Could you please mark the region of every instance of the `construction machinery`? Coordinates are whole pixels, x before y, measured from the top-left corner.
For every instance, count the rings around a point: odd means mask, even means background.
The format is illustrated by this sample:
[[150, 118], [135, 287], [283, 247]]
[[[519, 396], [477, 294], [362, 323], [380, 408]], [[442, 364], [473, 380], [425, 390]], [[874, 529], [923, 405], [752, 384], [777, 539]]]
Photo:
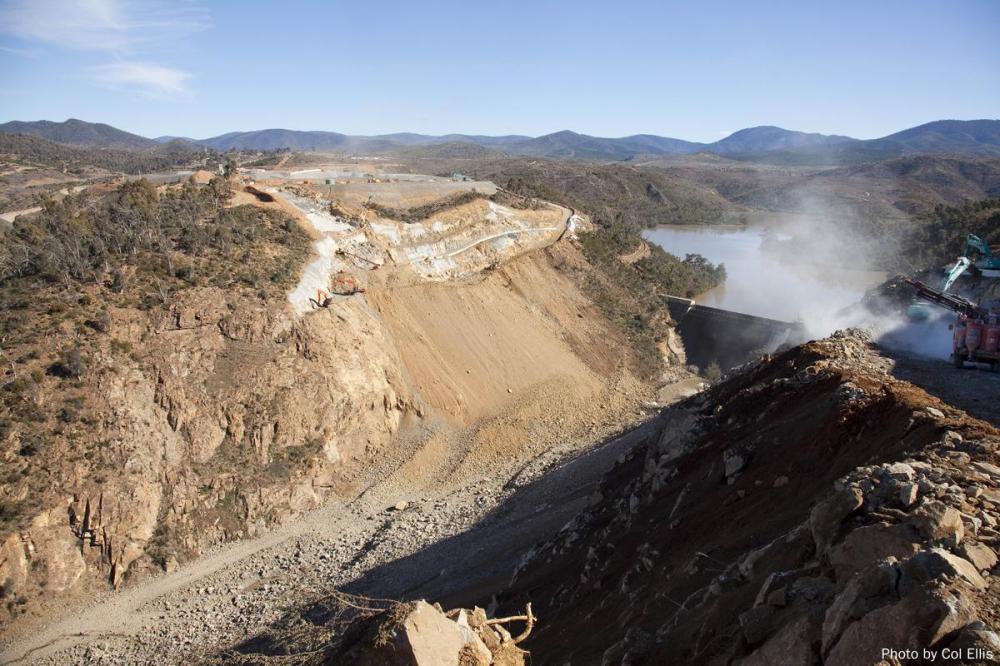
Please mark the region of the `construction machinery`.
[[932, 288], [919, 281], [906, 278], [905, 282], [915, 289], [917, 297], [956, 313], [957, 317], [956, 322], [948, 328], [953, 332], [951, 358], [956, 368], [963, 368], [967, 362], [988, 364], [995, 372], [1000, 366], [1000, 311], [984, 308], [963, 297]]
[[[993, 255], [989, 245], [975, 234], [968, 234], [963, 249], [962, 255], [957, 258], [956, 262], [946, 273], [940, 292], [947, 292], [958, 279], [962, 275], [968, 271], [973, 275], [982, 275], [984, 271], [997, 271], [996, 275], [1000, 275], [1000, 255]], [[923, 321], [929, 318], [930, 314], [925, 306], [915, 303], [908, 308], [907, 315], [913, 321]]]
[[317, 290], [316, 298], [309, 298], [309, 301], [314, 309], [321, 308], [328, 308], [337, 301], [333, 296], [350, 296], [360, 293], [365, 293], [366, 289], [361, 285], [355, 277], [341, 270], [331, 280], [329, 292], [322, 290]]
[[957, 260], [955, 265], [950, 269], [942, 286], [942, 291], [947, 291], [958, 278], [969, 269], [973, 275], [979, 275], [986, 271], [1000, 271], [1000, 255], [993, 255], [990, 246], [975, 234], [969, 234], [966, 239], [962, 254]]
[[993, 255], [990, 246], [983, 240], [977, 236], [969, 233], [963, 251], [963, 256], [972, 259], [975, 255], [976, 257], [973, 261], [974, 268], [978, 271], [990, 270], [993, 271], [1000, 271], [1000, 255]]

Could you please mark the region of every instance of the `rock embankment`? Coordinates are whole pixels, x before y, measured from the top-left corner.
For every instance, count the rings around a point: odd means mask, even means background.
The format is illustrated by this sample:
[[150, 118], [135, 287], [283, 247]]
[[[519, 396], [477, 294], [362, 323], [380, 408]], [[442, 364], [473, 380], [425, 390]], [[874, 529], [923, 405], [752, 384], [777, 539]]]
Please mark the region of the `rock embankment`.
[[933, 653], [939, 662], [989, 663], [1000, 656], [997, 549], [1000, 544], [1000, 432], [888, 375], [892, 364], [877, 354], [863, 334], [847, 331], [764, 360], [674, 408], [658, 441], [634, 449], [608, 476], [590, 508], [565, 527], [559, 536], [528, 553], [500, 603], [514, 609], [530, 599], [546, 621], [525, 644], [539, 663], [604, 663], [879, 664]]

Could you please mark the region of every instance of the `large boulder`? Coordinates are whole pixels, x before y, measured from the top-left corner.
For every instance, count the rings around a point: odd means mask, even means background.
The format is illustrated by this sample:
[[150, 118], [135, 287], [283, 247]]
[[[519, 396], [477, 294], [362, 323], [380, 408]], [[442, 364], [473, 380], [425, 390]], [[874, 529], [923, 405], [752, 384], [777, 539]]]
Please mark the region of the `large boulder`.
[[965, 559], [972, 563], [979, 571], [990, 570], [997, 564], [998, 560], [996, 553], [989, 547], [980, 543], [972, 543], [964, 542], [960, 547], [958, 552]]
[[398, 605], [380, 615], [370, 625], [362, 638], [351, 646], [335, 663], [357, 666], [489, 666], [493, 661], [492, 653], [472, 629], [449, 619], [444, 613], [424, 601]]
[[810, 529], [816, 546], [816, 552], [822, 555], [835, 540], [840, 530], [843, 520], [862, 506], [864, 496], [861, 490], [855, 486], [850, 486], [838, 484], [831, 493], [818, 503], [811, 511], [809, 522]]
[[828, 554], [830, 563], [836, 571], [838, 580], [847, 580], [856, 573], [864, 569], [873, 563], [893, 557], [897, 559], [905, 559], [919, 550], [919, 538], [907, 524], [897, 524], [880, 523], [873, 525], [860, 527], [850, 532], [843, 541], [830, 549]]
[[900, 587], [904, 588], [910, 585], [917, 585], [943, 576], [954, 579], [961, 578], [977, 589], [981, 590], [986, 589], [988, 585], [975, 566], [965, 559], [940, 548], [935, 548], [919, 552], [902, 565], [903, 576], [900, 582]]
[[820, 662], [814, 647], [819, 637], [819, 623], [821, 618], [814, 614], [806, 614], [788, 623], [758, 649], [736, 662], [740, 666], [809, 666]]
[[902, 652], [909, 650], [921, 651], [935, 646], [945, 637], [965, 626], [975, 619], [975, 610], [969, 598], [946, 587], [925, 586], [913, 589], [897, 603], [875, 609], [849, 625], [832, 648], [824, 662], [828, 666], [857, 666], [882, 664], [889, 656], [883, 650], [890, 649]]
[[825, 655], [841, 636], [845, 628], [858, 619], [877, 608], [894, 602], [897, 598], [894, 594], [900, 574], [896, 563], [879, 563], [868, 568], [851, 579], [840, 592], [826, 611], [822, 629], [822, 639], [821, 650]]
[[922, 505], [911, 514], [909, 521], [925, 539], [936, 541], [950, 538], [955, 544], [960, 543], [964, 534], [964, 528], [961, 515], [958, 511], [940, 501], [934, 500]]

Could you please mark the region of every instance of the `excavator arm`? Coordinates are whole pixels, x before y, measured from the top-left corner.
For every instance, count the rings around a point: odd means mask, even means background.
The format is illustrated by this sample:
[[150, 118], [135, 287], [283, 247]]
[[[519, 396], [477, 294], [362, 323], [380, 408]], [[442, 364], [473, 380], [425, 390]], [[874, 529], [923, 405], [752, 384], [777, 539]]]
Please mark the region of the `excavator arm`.
[[967, 317], [981, 319], [985, 318], [987, 311], [970, 301], [960, 296], [943, 292], [932, 288], [919, 281], [905, 278], [905, 282], [915, 289], [918, 297]]
[[971, 265], [971, 261], [967, 256], [959, 257], [955, 265], [949, 272], [945, 280], [941, 289], [942, 292], [947, 292], [952, 285]]

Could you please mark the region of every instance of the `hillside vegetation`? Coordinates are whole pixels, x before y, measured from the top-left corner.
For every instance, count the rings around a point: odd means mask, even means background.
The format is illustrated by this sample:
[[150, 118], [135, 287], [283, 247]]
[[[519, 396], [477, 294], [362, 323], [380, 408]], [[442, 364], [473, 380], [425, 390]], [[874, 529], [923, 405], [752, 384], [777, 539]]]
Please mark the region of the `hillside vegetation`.
[[150, 139], [124, 131], [103, 123], [93, 123], [75, 119], [70, 119], [64, 122], [40, 121], [12, 121], [0, 124], [0, 132], [32, 135], [62, 144], [119, 149], [145, 149], [155, 147], [155, 142]]
[[[599, 224], [601, 238], [610, 253], [625, 253], [637, 247], [640, 229], [661, 224], [699, 224], [791, 221], [783, 230], [791, 239], [772, 243], [773, 249], [788, 255], [790, 259], [857, 266], [890, 271], [910, 270], [937, 255], [950, 256], [961, 249], [961, 241], [939, 247], [945, 229], [925, 225], [941, 211], [1000, 195], [1000, 158], [914, 155], [865, 164], [838, 168], [778, 167], [748, 164], [715, 157], [680, 157], [652, 160], [632, 165], [519, 159], [427, 159], [413, 162], [445, 174], [456, 168], [476, 178], [489, 179], [521, 194], [554, 200], [589, 214]], [[704, 286], [706, 274], [698, 262], [671, 268], [673, 293], [684, 295], [685, 289]], [[591, 259], [598, 243], [590, 243]]]
[[899, 269], [904, 270], [913, 270], [952, 263], [961, 252], [968, 234], [975, 234], [988, 243], [995, 254], [1000, 252], [1000, 198], [988, 198], [955, 207], [938, 206], [931, 215], [922, 219], [902, 233]]
[[709, 224], [719, 222], [732, 206], [711, 187], [670, 177], [661, 170], [614, 164], [592, 165], [572, 162], [528, 161], [521, 159], [505, 159], [468, 163], [468, 175], [478, 179], [491, 180], [519, 194], [555, 201], [585, 212], [604, 227], [613, 224], [637, 230], [659, 224]]
[[642, 377], [654, 376], [663, 370], [660, 347], [668, 337], [672, 325], [664, 303], [667, 295], [694, 297], [724, 282], [727, 274], [723, 265], [713, 265], [702, 256], [689, 254], [683, 259], [671, 255], [655, 244], [647, 244], [649, 254], [633, 263], [623, 262], [622, 257], [644, 242], [636, 229], [613, 223], [580, 235], [583, 252], [603, 279], [593, 278], [587, 282], [587, 292], [608, 319], [617, 324], [625, 333], [641, 364], [632, 370]]
[[104, 411], [90, 386], [111, 367], [125, 368], [144, 361], [130, 343], [109, 337], [113, 318], [135, 310], [165, 310], [180, 292], [199, 287], [215, 287], [248, 300], [280, 300], [296, 278], [296, 270], [309, 251], [309, 238], [292, 221], [251, 206], [224, 207], [230, 193], [225, 182], [219, 179], [204, 187], [188, 183], [160, 194], [145, 180], [127, 183], [102, 199], [83, 194], [48, 202], [41, 213], [18, 220], [0, 248], [0, 336], [4, 368], [0, 389], [0, 457], [4, 462], [4, 477], [0, 483], [0, 535], [23, 527], [22, 521], [63, 491], [53, 482], [70, 475], [60, 469], [83, 466], [99, 477], [114, 469], [112, 449], [82, 445], [102, 423]]
[[0, 132], [0, 158], [23, 165], [50, 166], [71, 174], [86, 174], [89, 166], [111, 171], [134, 174], [145, 173], [187, 165], [193, 161], [205, 158], [205, 150], [180, 141], [154, 145], [148, 149], [135, 150], [68, 146], [32, 135]]

